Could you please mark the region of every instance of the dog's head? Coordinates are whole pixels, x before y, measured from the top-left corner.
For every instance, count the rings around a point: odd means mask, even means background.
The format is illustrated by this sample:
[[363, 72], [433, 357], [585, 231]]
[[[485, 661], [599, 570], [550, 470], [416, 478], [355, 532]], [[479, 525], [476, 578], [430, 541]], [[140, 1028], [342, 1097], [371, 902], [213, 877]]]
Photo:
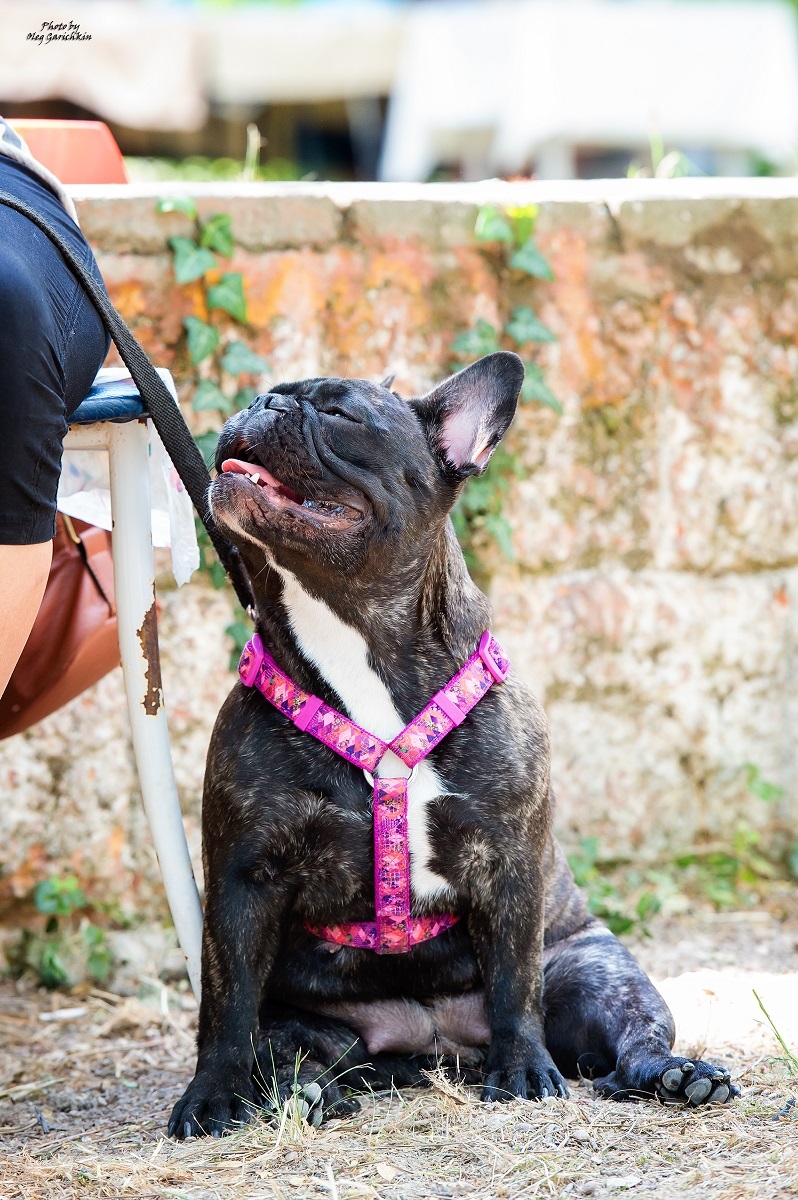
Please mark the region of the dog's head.
[[407, 401], [387, 388], [362, 380], [323, 378], [280, 384], [225, 423], [216, 452], [217, 475], [209, 495], [216, 525], [239, 546], [252, 572], [263, 559], [289, 570], [302, 581], [317, 587], [320, 574], [334, 587], [355, 576], [399, 578], [426, 560], [465, 479], [484, 470], [514, 414], [523, 378], [523, 365], [515, 353], [493, 353], [443, 382], [428, 395]]

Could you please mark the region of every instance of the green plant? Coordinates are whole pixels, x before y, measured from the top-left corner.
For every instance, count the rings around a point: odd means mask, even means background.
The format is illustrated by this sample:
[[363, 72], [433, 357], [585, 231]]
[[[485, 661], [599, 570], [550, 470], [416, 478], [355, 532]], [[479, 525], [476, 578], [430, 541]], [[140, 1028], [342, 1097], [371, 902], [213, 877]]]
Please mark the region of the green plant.
[[630, 164], [627, 174], [628, 178], [646, 178], [667, 179], [683, 177], [689, 174], [700, 174], [696, 167], [684, 153], [678, 150], [666, 150], [663, 140], [658, 130], [654, 129], [649, 133], [649, 152], [650, 166], [635, 162]]
[[791, 1074], [798, 1075], [798, 1056], [790, 1049], [781, 1033], [773, 1020], [756, 990], [752, 989], [753, 994], [773, 1033], [778, 1043], [784, 1052], [786, 1063]]
[[[230, 158], [212, 158], [205, 156], [192, 156], [181, 159], [126, 157], [125, 164], [131, 180], [156, 182], [167, 181], [201, 182], [210, 181], [237, 181], [244, 178], [247, 164], [238, 159]], [[258, 163], [251, 178], [261, 181], [296, 181], [313, 177], [304, 174], [296, 163], [284, 158], [274, 157]]]
[[82, 914], [88, 906], [85, 895], [75, 876], [51, 876], [37, 885], [32, 896], [37, 910], [48, 918], [41, 933], [23, 929], [19, 941], [8, 952], [9, 965], [16, 975], [31, 970], [45, 987], [54, 988], [74, 985], [80, 978], [87, 977], [95, 982], [103, 982], [110, 972], [111, 956], [105, 932]]
[[[522, 403], [538, 403], [562, 415], [562, 406], [545, 381], [543, 370], [536, 356], [537, 347], [557, 341], [555, 335], [543, 323], [529, 304], [511, 307], [501, 329], [482, 319], [454, 339], [452, 349], [455, 359], [451, 368], [458, 369], [467, 362], [502, 349], [513, 349], [522, 356], [526, 372], [521, 397]], [[512, 477], [521, 474], [516, 456], [501, 446], [494, 455], [485, 474], [471, 479], [461, 494], [452, 516], [470, 569], [478, 575], [483, 568], [479, 551], [486, 539], [495, 543], [506, 557], [513, 558], [510, 526], [504, 514], [504, 504], [509, 492]], [[501, 210], [492, 206], [481, 207], [476, 219], [475, 234], [477, 240], [499, 254], [508, 286], [519, 280], [553, 280], [553, 271], [535, 242], [536, 205]]]
[[252, 634], [251, 622], [240, 605], [236, 604], [232, 623], [226, 627], [225, 632], [233, 640], [233, 648], [230, 656], [229, 667], [232, 672], [237, 671], [238, 665], [242, 650]]
[[596, 836], [581, 839], [579, 850], [570, 853], [567, 857], [577, 885], [586, 890], [588, 905], [591, 913], [605, 921], [612, 932], [617, 935], [636, 930], [649, 936], [648, 920], [661, 909], [661, 901], [655, 891], [649, 887], [639, 893], [636, 900], [624, 894], [622, 889], [608, 876], [606, 869], [599, 867], [599, 840]]
[[[170, 239], [175, 279], [181, 286], [199, 285], [205, 317], [191, 315], [184, 319], [187, 352], [195, 373], [192, 407], [195, 412], [210, 415], [211, 427], [194, 438], [206, 462], [212, 465], [222, 420], [249, 405], [258, 391], [251, 383], [269, 369], [267, 362], [239, 337], [238, 327], [247, 328], [247, 306], [242, 272], [226, 270], [226, 261], [233, 257], [234, 241], [231, 217], [225, 213], [215, 213], [205, 220], [200, 219], [193, 199], [185, 196], [168, 196], [157, 201], [158, 213], [183, 212], [194, 221], [193, 237], [174, 237]], [[226, 584], [226, 575], [213, 550], [208, 536], [201, 523], [196, 521], [200, 553], [200, 568], [207, 573], [215, 587], [220, 588]]]
[[[684, 890], [696, 891], [709, 901], [719, 910], [744, 906], [756, 902], [759, 887], [763, 882], [777, 878], [783, 871], [783, 866], [778, 862], [772, 848], [769, 855], [761, 833], [744, 820], [738, 820], [728, 846], [697, 847], [689, 853], [675, 858], [674, 865], [682, 874], [682, 886]], [[768, 781], [754, 763], [746, 762], [741, 769], [746, 789], [751, 795], [766, 804], [772, 804], [783, 797], [784, 789]], [[792, 856], [794, 849], [786, 854], [786, 867], [793, 871]]]

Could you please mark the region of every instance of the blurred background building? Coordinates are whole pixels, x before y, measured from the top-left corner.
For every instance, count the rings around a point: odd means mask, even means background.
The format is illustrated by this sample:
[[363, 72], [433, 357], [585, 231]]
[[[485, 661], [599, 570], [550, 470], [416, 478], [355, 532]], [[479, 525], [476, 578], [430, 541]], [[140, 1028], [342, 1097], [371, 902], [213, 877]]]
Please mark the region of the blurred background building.
[[[795, 2], [776, 0], [314, 0], [0, 0], [0, 110], [5, 116], [99, 118], [109, 123], [136, 176], [236, 177], [245, 157], [248, 125], [261, 136], [259, 173], [268, 178], [423, 180], [523, 176], [577, 178], [624, 176], [631, 171], [733, 175], [792, 173], [798, 160], [798, 46]], [[36, 41], [60, 24], [92, 39]], [[254, 172], [256, 134], [250, 129], [250, 171]]]

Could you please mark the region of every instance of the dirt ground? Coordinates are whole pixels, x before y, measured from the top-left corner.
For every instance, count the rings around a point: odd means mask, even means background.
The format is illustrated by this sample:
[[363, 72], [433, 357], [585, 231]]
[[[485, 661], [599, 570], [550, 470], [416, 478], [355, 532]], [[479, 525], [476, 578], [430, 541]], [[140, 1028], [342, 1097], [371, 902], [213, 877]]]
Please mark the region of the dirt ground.
[[692, 1057], [702, 1054], [730, 1066], [744, 1093], [736, 1104], [697, 1111], [595, 1100], [588, 1085], [575, 1085], [570, 1100], [484, 1106], [472, 1090], [434, 1079], [430, 1088], [365, 1098], [359, 1116], [311, 1130], [288, 1109], [279, 1124], [261, 1120], [228, 1138], [176, 1144], [164, 1139], [168, 1110], [192, 1075], [196, 1007], [187, 990], [144, 979], [137, 998], [95, 990], [81, 994], [49, 993], [22, 983], [0, 983], [0, 1197], [4, 1200], [63, 1200], [68, 1197], [173, 1197], [179, 1200], [357, 1200], [415, 1200], [422, 1197], [491, 1198], [593, 1196], [711, 1197], [716, 1200], [798, 1195], [798, 1104], [798, 1083], [752, 992], [757, 992], [793, 1052], [798, 1048], [798, 913], [749, 912], [663, 919], [653, 924], [654, 937], [633, 946], [676, 1013], [680, 1051]]

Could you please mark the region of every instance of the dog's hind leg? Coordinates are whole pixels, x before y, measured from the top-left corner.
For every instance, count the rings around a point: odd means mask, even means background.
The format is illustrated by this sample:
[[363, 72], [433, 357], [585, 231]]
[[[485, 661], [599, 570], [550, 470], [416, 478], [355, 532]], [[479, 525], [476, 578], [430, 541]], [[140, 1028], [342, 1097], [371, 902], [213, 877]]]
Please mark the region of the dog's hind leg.
[[360, 1109], [360, 1104], [350, 1093], [427, 1083], [423, 1070], [431, 1065], [427, 1057], [411, 1055], [370, 1054], [366, 1044], [356, 1031], [338, 1019], [268, 1002], [260, 1010], [260, 1031], [253, 1075], [254, 1086], [263, 1096], [265, 1106], [274, 1107], [296, 1096], [302, 1114], [315, 1126], [329, 1117], [348, 1117]]
[[740, 1094], [724, 1069], [706, 1062], [676, 1057], [671, 1052], [675, 1035], [673, 1018], [663, 998], [627, 949], [602, 925], [593, 919], [580, 931], [549, 946], [544, 953], [544, 1004], [546, 1044], [560, 1071], [573, 1078], [578, 1072], [593, 1079], [596, 1090], [606, 1097], [620, 1100], [649, 1097], [668, 1103], [704, 1104], [725, 1102]]

